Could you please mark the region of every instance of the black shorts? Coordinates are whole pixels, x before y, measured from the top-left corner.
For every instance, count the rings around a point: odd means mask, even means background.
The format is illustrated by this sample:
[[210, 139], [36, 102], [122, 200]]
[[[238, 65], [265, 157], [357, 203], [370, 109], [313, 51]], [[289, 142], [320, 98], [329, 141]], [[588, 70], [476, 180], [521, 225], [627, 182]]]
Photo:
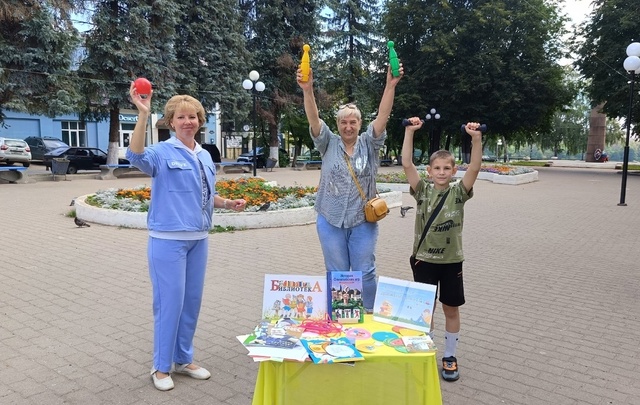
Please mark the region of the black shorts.
[[429, 263], [418, 260], [411, 256], [410, 263], [413, 273], [414, 281], [437, 286], [436, 294], [440, 296], [439, 301], [444, 304], [453, 307], [462, 306], [465, 302], [463, 284], [462, 262], [447, 264], [439, 264]]

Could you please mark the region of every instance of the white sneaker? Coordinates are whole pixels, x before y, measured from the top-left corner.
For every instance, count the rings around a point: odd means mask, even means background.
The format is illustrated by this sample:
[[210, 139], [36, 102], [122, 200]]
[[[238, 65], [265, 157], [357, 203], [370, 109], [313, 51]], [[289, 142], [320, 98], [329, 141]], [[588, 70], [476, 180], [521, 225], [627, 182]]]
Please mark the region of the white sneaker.
[[193, 370], [186, 367], [190, 364], [175, 364], [175, 372], [181, 374], [187, 375], [195, 379], [204, 380], [208, 379], [212, 376], [209, 371], [202, 367]]
[[154, 384], [155, 388], [161, 391], [166, 391], [170, 390], [174, 388], [174, 383], [170, 375], [166, 377], [161, 379], [157, 378], [156, 373], [159, 370], [153, 369], [151, 371], [151, 377]]

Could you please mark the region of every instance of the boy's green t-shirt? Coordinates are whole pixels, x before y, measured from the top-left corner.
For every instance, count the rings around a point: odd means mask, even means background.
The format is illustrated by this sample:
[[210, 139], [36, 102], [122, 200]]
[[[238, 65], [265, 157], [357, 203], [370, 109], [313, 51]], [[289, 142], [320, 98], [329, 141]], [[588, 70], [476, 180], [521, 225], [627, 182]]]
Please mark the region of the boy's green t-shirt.
[[467, 191], [459, 180], [449, 186], [450, 191], [442, 208], [433, 222], [424, 240], [418, 250], [418, 246], [425, 226], [433, 211], [447, 190], [436, 190], [433, 184], [420, 179], [415, 191], [411, 188], [410, 192], [417, 202], [416, 219], [415, 223], [413, 253], [416, 259], [426, 262], [439, 264], [458, 263], [464, 260], [462, 244], [462, 235], [464, 211], [464, 205], [466, 201], [473, 197], [473, 190]]

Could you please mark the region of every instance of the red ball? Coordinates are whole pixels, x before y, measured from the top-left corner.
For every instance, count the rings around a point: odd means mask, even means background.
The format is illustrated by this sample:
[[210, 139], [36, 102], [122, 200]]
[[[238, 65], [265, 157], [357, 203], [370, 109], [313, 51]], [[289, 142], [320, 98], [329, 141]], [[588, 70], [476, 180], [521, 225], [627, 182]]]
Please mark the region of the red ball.
[[134, 85], [139, 95], [146, 95], [150, 94], [152, 87], [151, 82], [145, 78], [140, 77], [142, 78], [138, 78], [134, 81]]

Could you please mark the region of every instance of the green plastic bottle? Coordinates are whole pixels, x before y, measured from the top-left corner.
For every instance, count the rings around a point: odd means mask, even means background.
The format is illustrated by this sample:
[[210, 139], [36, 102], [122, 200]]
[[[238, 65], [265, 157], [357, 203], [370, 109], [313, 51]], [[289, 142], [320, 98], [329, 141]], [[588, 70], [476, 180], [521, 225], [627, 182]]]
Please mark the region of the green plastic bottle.
[[394, 48], [394, 42], [392, 41], [388, 41], [389, 57], [389, 62], [391, 69], [392, 74], [395, 78], [396, 77], [400, 76], [400, 63], [396, 52]]

